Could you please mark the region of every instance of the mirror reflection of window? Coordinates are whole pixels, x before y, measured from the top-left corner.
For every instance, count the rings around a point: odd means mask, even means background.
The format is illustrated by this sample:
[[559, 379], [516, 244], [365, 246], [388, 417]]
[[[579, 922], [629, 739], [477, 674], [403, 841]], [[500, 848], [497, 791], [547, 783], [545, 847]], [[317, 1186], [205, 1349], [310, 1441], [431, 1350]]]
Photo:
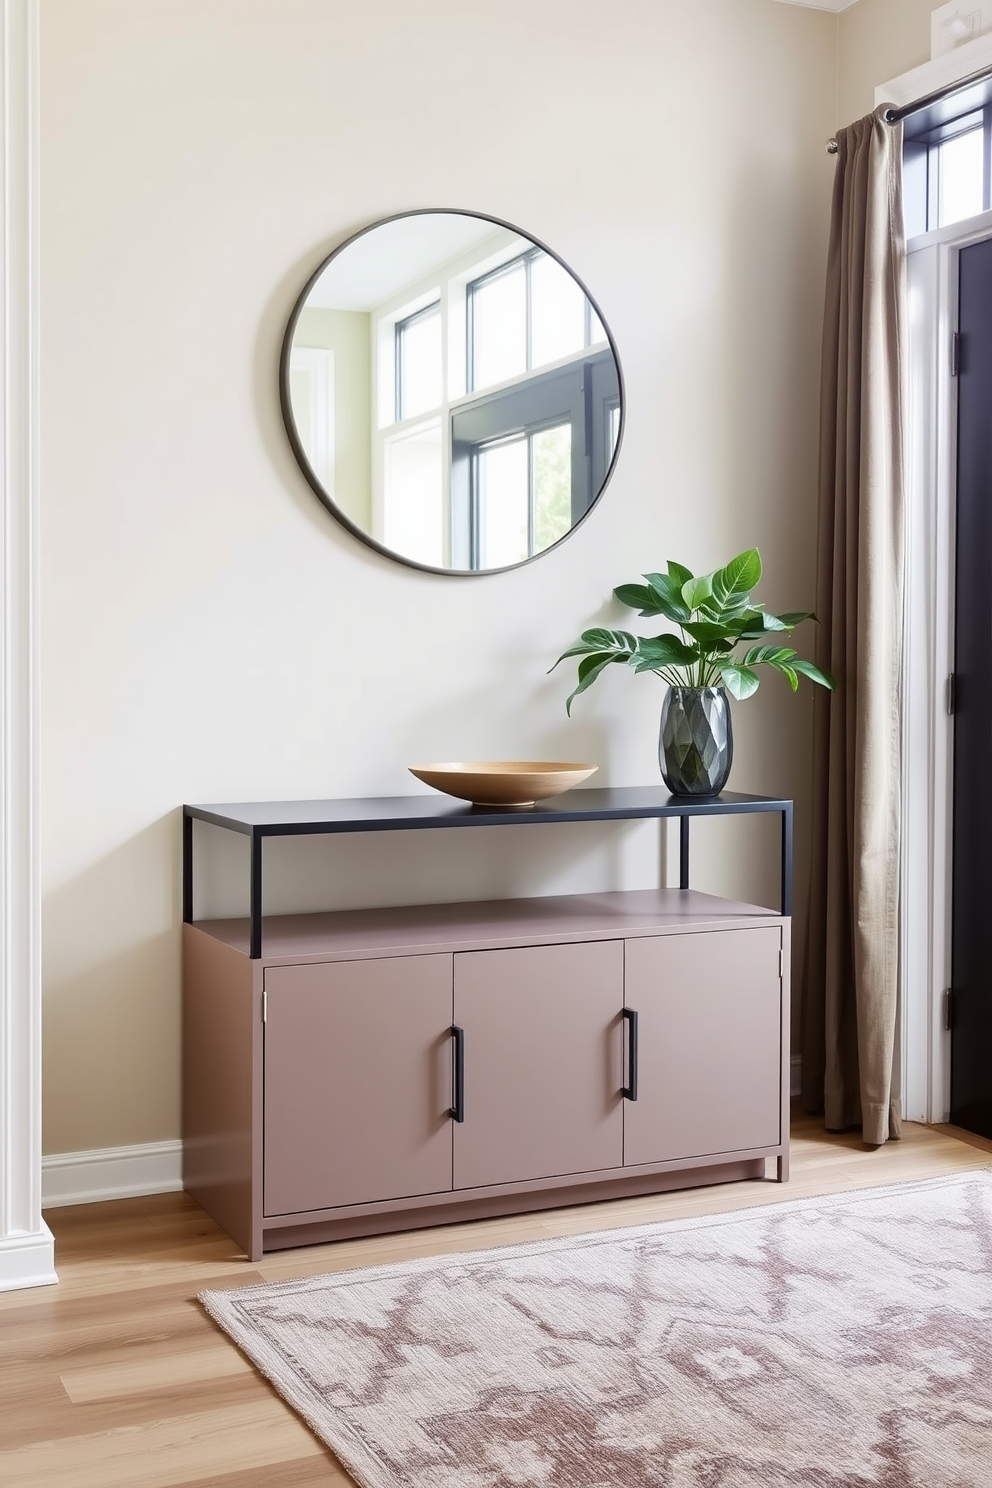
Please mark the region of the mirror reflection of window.
[[477, 456], [478, 566], [484, 568], [505, 566], [523, 561], [529, 554], [528, 534], [529, 498], [528, 442], [525, 437], [483, 447]]
[[470, 336], [471, 388], [475, 390], [494, 385], [518, 376], [528, 370], [527, 343], [527, 304], [528, 300], [526, 258], [518, 258], [505, 267], [497, 270], [469, 287], [471, 324]]
[[484, 445], [477, 452], [475, 464], [475, 504], [478, 538], [477, 565], [483, 568], [504, 566], [523, 561], [548, 547], [565, 535], [572, 525], [571, 500], [571, 425], [566, 423]]
[[533, 530], [532, 553], [539, 552], [557, 542], [570, 530], [572, 524], [571, 427], [568, 423], [537, 432], [532, 436], [533, 484]]
[[435, 422], [390, 438], [385, 445], [384, 541], [390, 548], [418, 562], [440, 567], [444, 561], [444, 504], [442, 494], [442, 436], [440, 422]]
[[[362, 534], [397, 557], [443, 571], [467, 572], [513, 566], [556, 544], [580, 522], [604, 487], [621, 426], [619, 369], [607, 332], [581, 285], [552, 254], [505, 223], [472, 214], [427, 212], [392, 219], [358, 235], [325, 260], [297, 305], [283, 349], [282, 406], [298, 456], [319, 496]], [[324, 367], [303, 364], [313, 349], [327, 358]]]
[[612, 461], [619, 437], [621, 414], [619, 400], [615, 400], [607, 405], [607, 419], [608, 423], [607, 432], [607, 464]]
[[397, 420], [405, 420], [439, 408], [443, 398], [442, 349], [442, 328], [439, 302], [396, 323], [396, 398]]
[[538, 367], [559, 360], [583, 349], [586, 343], [586, 298], [577, 282], [553, 259], [544, 253], [534, 258], [531, 268], [532, 305], [531, 314], [531, 366]]
[[298, 436], [308, 459], [328, 493], [334, 496], [335, 444], [334, 391], [334, 354], [332, 350], [314, 347], [294, 347], [290, 362], [290, 392]]
[[578, 283], [551, 255], [535, 248], [469, 284], [470, 327], [469, 366], [471, 389], [476, 392], [576, 355], [591, 346], [607, 340], [605, 329]]

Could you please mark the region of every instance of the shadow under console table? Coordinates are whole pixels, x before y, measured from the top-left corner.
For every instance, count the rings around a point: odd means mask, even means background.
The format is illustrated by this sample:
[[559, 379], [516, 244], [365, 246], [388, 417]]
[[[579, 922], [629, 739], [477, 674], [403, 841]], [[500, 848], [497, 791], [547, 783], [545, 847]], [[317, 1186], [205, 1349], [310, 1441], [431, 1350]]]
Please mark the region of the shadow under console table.
[[[764, 1175], [766, 1159], [775, 1158], [780, 1182], [788, 1177], [789, 958], [792, 858], [792, 802], [729, 792], [714, 798], [675, 797], [653, 788], [579, 789], [529, 808], [478, 808], [438, 796], [183, 807], [184, 1186], [256, 1261], [267, 1250], [359, 1235]], [[263, 917], [262, 843], [266, 837], [674, 817], [680, 819], [680, 888]], [[689, 828], [692, 817], [776, 813], [781, 817], [781, 905], [778, 911], [700, 893], [689, 886]], [[250, 838], [250, 911], [246, 918], [193, 922], [194, 823], [198, 819]]]

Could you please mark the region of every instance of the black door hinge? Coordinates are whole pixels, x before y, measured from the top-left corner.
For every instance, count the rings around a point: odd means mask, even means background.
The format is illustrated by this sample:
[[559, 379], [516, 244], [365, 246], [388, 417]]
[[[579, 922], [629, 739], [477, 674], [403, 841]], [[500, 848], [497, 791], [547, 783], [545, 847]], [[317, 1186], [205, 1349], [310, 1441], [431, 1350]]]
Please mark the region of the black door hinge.
[[957, 687], [956, 674], [952, 673], [948, 675], [946, 685], [946, 707], [948, 716], [954, 716], [957, 709]]
[[954, 998], [953, 989], [947, 988], [944, 994], [944, 1027], [946, 1031], [952, 1030], [954, 1021]]
[[951, 374], [954, 378], [959, 375], [961, 364], [961, 334], [955, 331], [952, 335], [951, 360]]

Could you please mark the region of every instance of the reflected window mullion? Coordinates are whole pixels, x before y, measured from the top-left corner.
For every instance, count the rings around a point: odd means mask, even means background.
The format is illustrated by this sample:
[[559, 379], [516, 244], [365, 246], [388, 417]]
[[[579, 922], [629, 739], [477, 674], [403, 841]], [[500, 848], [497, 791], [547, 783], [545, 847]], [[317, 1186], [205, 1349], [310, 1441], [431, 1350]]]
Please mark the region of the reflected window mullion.
[[535, 470], [535, 452], [533, 435], [529, 435], [527, 440], [528, 456], [528, 513], [527, 536], [527, 550], [528, 556], [533, 556], [535, 549], [535, 499], [536, 493]]
[[532, 370], [534, 364], [533, 341], [533, 278], [532, 269], [534, 254], [529, 254], [525, 260], [526, 291], [525, 300], [525, 309], [526, 323], [525, 327], [526, 343], [526, 371]]
[[469, 317], [471, 326], [470, 369], [469, 385], [472, 391], [478, 391], [520, 375], [527, 370], [527, 269], [525, 257], [519, 257], [468, 286]]
[[397, 322], [396, 329], [396, 418], [397, 422], [440, 408], [443, 396], [443, 387], [440, 302], [435, 302]]

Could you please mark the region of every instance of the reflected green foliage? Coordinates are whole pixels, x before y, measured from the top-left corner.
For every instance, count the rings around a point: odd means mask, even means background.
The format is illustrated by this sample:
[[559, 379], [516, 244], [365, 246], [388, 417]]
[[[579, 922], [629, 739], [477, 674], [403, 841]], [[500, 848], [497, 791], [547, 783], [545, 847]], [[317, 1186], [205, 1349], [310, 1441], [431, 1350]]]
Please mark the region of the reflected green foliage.
[[571, 425], [565, 424], [536, 433], [533, 438], [534, 484], [534, 552], [540, 552], [557, 542], [572, 529], [571, 499]]

